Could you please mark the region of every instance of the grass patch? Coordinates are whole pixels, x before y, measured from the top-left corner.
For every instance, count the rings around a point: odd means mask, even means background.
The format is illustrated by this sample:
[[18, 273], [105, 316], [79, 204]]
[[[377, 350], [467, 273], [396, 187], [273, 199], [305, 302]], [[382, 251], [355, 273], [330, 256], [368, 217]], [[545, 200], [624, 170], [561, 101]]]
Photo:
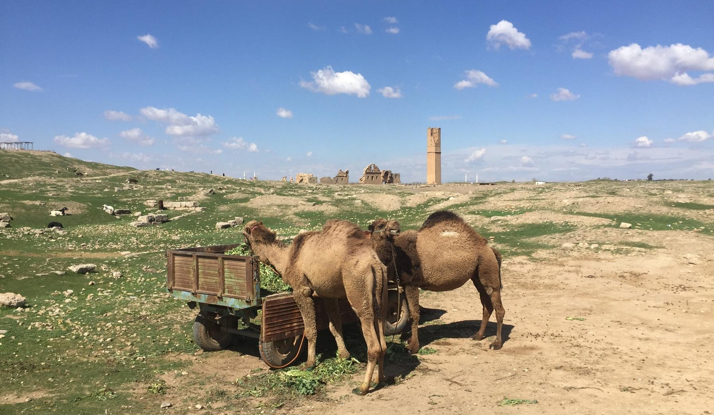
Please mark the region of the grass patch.
[[422, 347], [418, 352], [419, 355], [427, 355], [436, 354], [437, 352], [437, 350], [429, 347]]
[[705, 210], [714, 209], [714, 205], [702, 204], [698, 203], [686, 202], [673, 202], [665, 204], [666, 206], [684, 209], [695, 210]]
[[644, 242], [630, 241], [622, 241], [618, 244], [629, 247], [647, 249], [647, 250], [661, 248], [661, 247], [648, 244]]
[[549, 222], [526, 224], [515, 226], [511, 229], [499, 232], [479, 231], [482, 235], [493, 236], [495, 242], [499, 244], [499, 250], [505, 255], [530, 255], [538, 250], [552, 248], [552, 246], [533, 240], [536, 238], [551, 235], [566, 233], [570, 232], [576, 229], [574, 225]]
[[503, 400], [499, 402], [499, 406], [515, 406], [523, 404], [537, 404], [538, 402], [537, 400], [517, 399], [510, 398], [504, 397], [504, 399]]
[[700, 221], [684, 217], [676, 216], [652, 214], [642, 214], [634, 212], [625, 212], [618, 214], [592, 213], [585, 212], [574, 212], [573, 214], [584, 216], [604, 218], [614, 221], [609, 227], [619, 228], [620, 222], [626, 222], [632, 224], [634, 229], [652, 230], [656, 231], [669, 230], [679, 230], [684, 231], [699, 230], [708, 234], [714, 234], [714, 226]]

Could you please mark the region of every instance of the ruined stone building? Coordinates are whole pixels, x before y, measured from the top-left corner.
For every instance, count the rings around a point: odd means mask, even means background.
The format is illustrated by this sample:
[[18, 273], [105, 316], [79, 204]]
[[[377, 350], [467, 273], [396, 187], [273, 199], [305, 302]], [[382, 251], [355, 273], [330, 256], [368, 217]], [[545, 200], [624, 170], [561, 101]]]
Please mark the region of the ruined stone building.
[[345, 185], [349, 183], [349, 170], [344, 171], [344, 172], [340, 169], [337, 174], [334, 178], [328, 177], [324, 177], [320, 178], [320, 184], [341, 184]]
[[376, 164], [370, 164], [365, 168], [363, 172], [363, 176], [359, 179], [359, 183], [364, 184], [397, 184], [401, 183], [399, 173], [393, 173], [389, 170], [380, 170]]
[[427, 184], [441, 184], [441, 128], [428, 128], [427, 135]]
[[302, 184], [300, 183], [307, 184], [316, 184], [317, 182], [317, 178], [312, 174], [302, 173], [298, 173], [295, 178], [295, 183]]

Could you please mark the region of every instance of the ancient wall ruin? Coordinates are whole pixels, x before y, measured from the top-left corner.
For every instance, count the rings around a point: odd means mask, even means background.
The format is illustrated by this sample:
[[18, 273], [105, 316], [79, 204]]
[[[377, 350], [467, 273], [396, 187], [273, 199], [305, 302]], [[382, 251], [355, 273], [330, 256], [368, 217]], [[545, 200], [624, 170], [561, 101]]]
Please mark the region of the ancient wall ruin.
[[428, 128], [427, 135], [427, 184], [441, 184], [441, 128]]
[[363, 176], [360, 178], [359, 183], [364, 184], [397, 184], [401, 182], [399, 173], [393, 173], [389, 170], [380, 170], [376, 164], [370, 164], [365, 168], [363, 172]]
[[295, 183], [301, 184], [315, 184], [317, 183], [317, 179], [313, 174], [303, 173], [298, 173], [295, 178]]

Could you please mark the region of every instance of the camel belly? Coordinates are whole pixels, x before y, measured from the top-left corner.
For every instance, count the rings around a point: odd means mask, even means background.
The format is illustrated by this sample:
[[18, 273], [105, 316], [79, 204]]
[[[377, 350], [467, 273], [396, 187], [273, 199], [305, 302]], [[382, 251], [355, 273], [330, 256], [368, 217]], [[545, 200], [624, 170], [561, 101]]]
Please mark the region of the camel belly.
[[430, 275], [425, 274], [424, 282], [418, 286], [421, 288], [430, 291], [450, 291], [459, 288], [471, 279], [471, 277], [462, 273], [456, 275], [448, 274], [431, 273]]

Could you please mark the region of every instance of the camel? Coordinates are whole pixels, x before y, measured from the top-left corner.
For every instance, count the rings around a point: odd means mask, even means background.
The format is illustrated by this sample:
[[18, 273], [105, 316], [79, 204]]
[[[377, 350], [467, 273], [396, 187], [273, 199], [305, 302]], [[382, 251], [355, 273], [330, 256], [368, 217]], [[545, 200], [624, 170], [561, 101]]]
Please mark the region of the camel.
[[419, 289], [434, 291], [446, 291], [458, 288], [468, 281], [472, 281], [479, 293], [483, 309], [483, 318], [479, 330], [471, 339], [482, 341], [490, 315], [495, 309], [497, 321], [497, 335], [490, 347], [498, 351], [502, 346], [502, 324], [505, 313], [501, 300], [501, 256], [498, 251], [488, 246], [488, 241], [480, 235], [457, 215], [448, 211], [439, 211], [430, 215], [419, 230], [400, 232], [400, 224], [395, 220], [378, 219], [369, 226], [369, 230], [372, 234], [373, 247], [382, 261], [388, 268], [389, 280], [395, 280], [395, 266], [399, 273], [400, 282], [405, 288], [405, 293], [412, 322], [412, 333], [409, 343], [409, 351], [414, 354], [419, 350], [418, 327], [420, 317], [419, 298]]
[[350, 222], [341, 220], [331, 220], [326, 223], [321, 230], [299, 234], [289, 247], [276, 239], [276, 234], [259, 221], [252, 221], [246, 224], [243, 234], [247, 242], [260, 261], [274, 268], [293, 289], [293, 295], [304, 321], [304, 334], [308, 341], [308, 352], [307, 367], [312, 367], [316, 364], [315, 349], [317, 333], [315, 308], [313, 294], [323, 298], [329, 321], [329, 328], [336, 341], [340, 357], [349, 357], [342, 335], [338, 299], [346, 297], [359, 319], [368, 350], [367, 372], [360, 388], [362, 395], [368, 392], [376, 364], [378, 367], [378, 378], [380, 382], [386, 380], [383, 370], [386, 347], [384, 332], [387, 298], [387, 271], [374, 251], [368, 238], [358, 226]]

